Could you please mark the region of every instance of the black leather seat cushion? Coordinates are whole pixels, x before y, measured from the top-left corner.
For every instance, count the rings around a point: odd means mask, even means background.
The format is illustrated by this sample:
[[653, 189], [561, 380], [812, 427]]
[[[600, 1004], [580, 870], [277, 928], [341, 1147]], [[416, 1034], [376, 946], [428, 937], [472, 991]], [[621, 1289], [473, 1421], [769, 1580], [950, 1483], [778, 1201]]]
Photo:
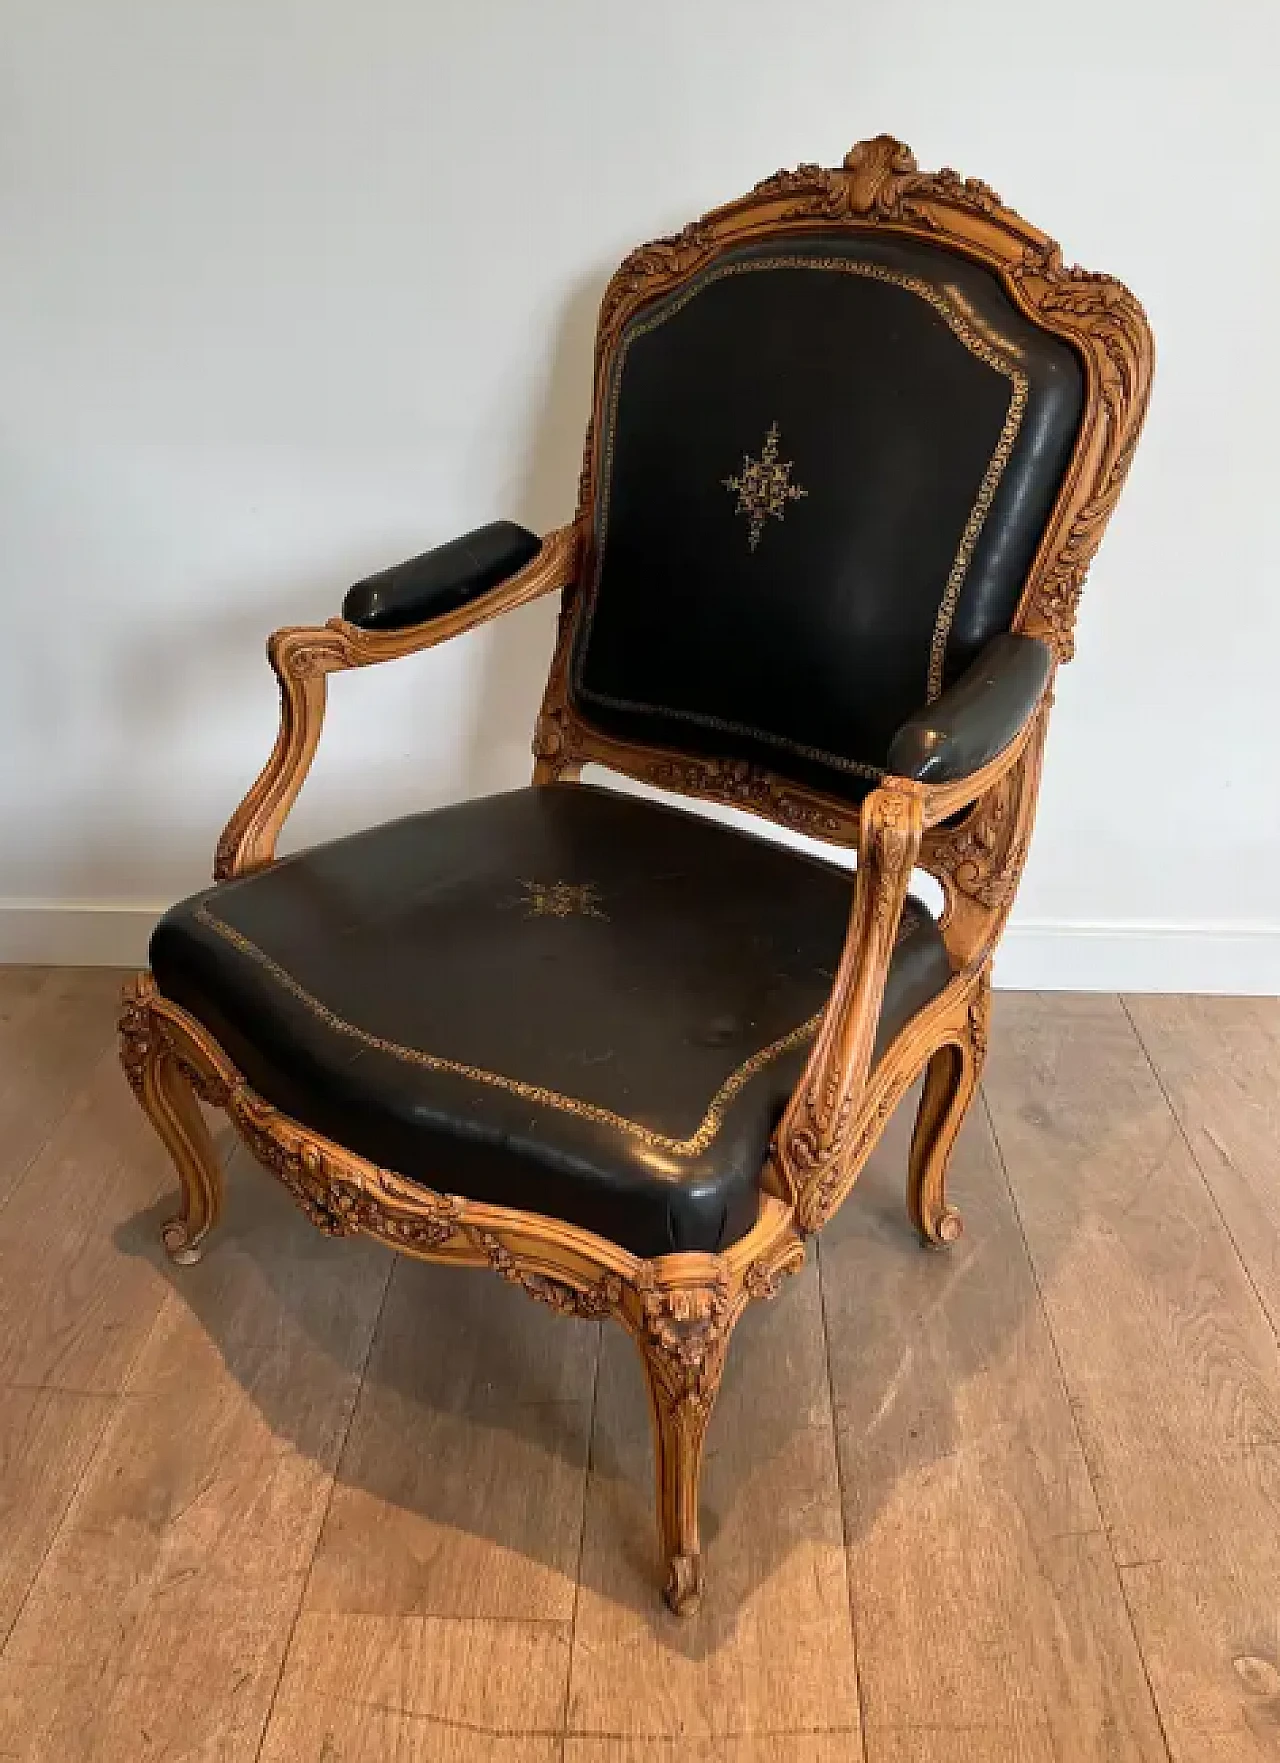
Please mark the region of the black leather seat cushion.
[[1072, 348], [1024, 315], [989, 270], [935, 245], [867, 231], [759, 243], [723, 254], [689, 283], [645, 305], [629, 320], [613, 355], [598, 434], [594, 541], [570, 682], [581, 715], [607, 732], [647, 744], [752, 760], [804, 783], [858, 800], [883, 772], [893, 733], [960, 674], [1011, 621], [1078, 435], [1085, 378]]
[[[438, 1189], [575, 1221], [643, 1255], [725, 1246], [752, 1226], [767, 1143], [803, 1062], [843, 944], [853, 889], [848, 873], [676, 809], [578, 784], [518, 790], [398, 821], [288, 858], [261, 873], [206, 890], [167, 912], [152, 937], [151, 965], [161, 992], [204, 1023], [257, 1092], [288, 1114], [381, 1166]], [[880, 1028], [882, 1044], [951, 977], [940, 934], [923, 905], [910, 903], [899, 939]]]

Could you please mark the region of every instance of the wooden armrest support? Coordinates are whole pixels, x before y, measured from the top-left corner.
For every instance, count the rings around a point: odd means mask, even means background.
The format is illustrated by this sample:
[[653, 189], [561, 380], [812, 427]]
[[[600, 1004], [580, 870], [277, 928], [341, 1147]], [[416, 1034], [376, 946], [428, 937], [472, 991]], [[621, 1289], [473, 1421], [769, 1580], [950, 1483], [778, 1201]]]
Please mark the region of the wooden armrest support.
[[924, 830], [927, 788], [913, 781], [889, 779], [867, 797], [862, 805], [858, 863], [851, 916], [833, 988], [804, 1071], [776, 1132], [774, 1162], [802, 1231], [817, 1229], [825, 1212], [824, 1198], [838, 1186], [859, 1104], [870, 1069], [883, 994], [902, 911]]
[[526, 566], [472, 602], [417, 625], [391, 630], [368, 630], [336, 617], [321, 627], [287, 627], [272, 634], [267, 643], [268, 658], [279, 682], [282, 718], [275, 745], [260, 775], [233, 814], [217, 843], [214, 871], [216, 881], [246, 874], [272, 863], [279, 833], [308, 773], [320, 738], [326, 702], [326, 675], [394, 659], [435, 646], [572, 581], [578, 560], [579, 532], [575, 523], [548, 532], [537, 555]]

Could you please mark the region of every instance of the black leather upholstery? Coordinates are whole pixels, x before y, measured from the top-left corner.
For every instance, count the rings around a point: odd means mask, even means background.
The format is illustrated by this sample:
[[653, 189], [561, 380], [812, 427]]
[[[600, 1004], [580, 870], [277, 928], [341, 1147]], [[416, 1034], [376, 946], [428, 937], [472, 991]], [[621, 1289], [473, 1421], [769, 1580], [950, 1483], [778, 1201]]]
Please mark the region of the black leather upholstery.
[[[770, 242], [724, 255], [691, 283], [636, 313], [617, 347], [600, 430], [595, 547], [570, 680], [580, 713], [605, 730], [648, 743], [754, 760], [784, 774], [857, 799], [883, 771], [894, 731], [966, 668], [992, 636], [1007, 630], [1077, 436], [1084, 373], [1071, 348], [1021, 315], [990, 271], [935, 246], [900, 238], [854, 233]], [[777, 507], [752, 520], [751, 478], [771, 462], [779, 473]]]
[[971, 775], [999, 755], [1016, 736], [1039, 701], [1052, 668], [1052, 654], [1045, 643], [1027, 636], [1005, 633], [990, 640], [975, 662], [931, 705], [916, 713], [897, 731], [889, 748], [887, 767], [892, 775], [928, 783], [944, 783]]
[[367, 629], [390, 630], [414, 625], [464, 606], [517, 572], [536, 555], [542, 544], [536, 535], [511, 521], [496, 521], [356, 583], [344, 597], [342, 615], [349, 622]]
[[[568, 784], [526, 789], [395, 822], [287, 859], [261, 873], [207, 890], [166, 913], [152, 937], [151, 965], [161, 991], [204, 1023], [257, 1091], [294, 1117], [375, 1162], [433, 1187], [578, 1222], [642, 1254], [722, 1247], [752, 1225], [765, 1150], [829, 992], [852, 904], [848, 873], [677, 810], [621, 794]], [[951, 977], [942, 938], [924, 906], [908, 903], [879, 1026], [881, 1046]]]

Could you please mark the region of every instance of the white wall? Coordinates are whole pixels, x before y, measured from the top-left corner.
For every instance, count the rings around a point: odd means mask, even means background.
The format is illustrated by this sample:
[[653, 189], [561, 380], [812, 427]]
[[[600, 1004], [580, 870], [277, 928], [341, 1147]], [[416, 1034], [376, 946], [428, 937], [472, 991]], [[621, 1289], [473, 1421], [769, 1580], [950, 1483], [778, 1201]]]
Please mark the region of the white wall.
[[[909, 11], [856, 0], [173, 0], [5, 0], [0, 197], [3, 422], [0, 959], [130, 959], [157, 907], [204, 882], [214, 837], [269, 747], [277, 711], [261, 643], [272, 626], [327, 617], [354, 578], [499, 513], [545, 527], [572, 511], [595, 307], [609, 269], [630, 244], [671, 228], [785, 163], [838, 160], [853, 139], [887, 129], [911, 141], [920, 160], [984, 175], [1082, 261], [1120, 273], [1147, 303], [1161, 351], [1145, 443], [1084, 601], [1078, 661], [1062, 679], [1037, 838], [1002, 973], [1006, 983], [1280, 989], [1280, 818], [1276, 786], [1278, 402], [1276, 16], [1271, 0], [1086, 0], [1071, 9], [1019, 0], [919, 0]], [[289, 836], [304, 841], [375, 818], [521, 781], [555, 611], [548, 603], [432, 654], [335, 682], [327, 740]]]

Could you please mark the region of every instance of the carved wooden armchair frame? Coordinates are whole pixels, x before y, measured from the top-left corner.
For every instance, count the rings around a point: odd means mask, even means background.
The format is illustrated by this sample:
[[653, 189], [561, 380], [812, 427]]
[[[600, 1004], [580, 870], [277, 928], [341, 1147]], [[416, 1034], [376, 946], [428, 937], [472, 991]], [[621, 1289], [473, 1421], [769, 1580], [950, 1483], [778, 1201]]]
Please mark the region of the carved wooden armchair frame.
[[[961, 1225], [943, 1190], [948, 1157], [976, 1087], [986, 1048], [991, 960], [1018, 885], [1032, 828], [1054, 668], [1008, 744], [976, 769], [941, 782], [889, 775], [857, 805], [739, 760], [692, 757], [610, 736], [585, 721], [573, 704], [567, 678], [588, 548], [608, 367], [627, 320], [647, 302], [681, 285], [729, 247], [795, 234], [870, 228], [938, 243], [992, 270], [1021, 313], [1071, 345], [1084, 368], [1085, 394], [1077, 441], [1025, 584], [1012, 629], [1047, 644], [1054, 664], [1070, 659], [1077, 597], [1130, 463], [1148, 397], [1154, 350], [1141, 306], [1118, 281], [1064, 266], [1056, 243], [1012, 212], [988, 186], [948, 171], [922, 175], [905, 145], [885, 135], [855, 146], [841, 167], [778, 172], [745, 196], [626, 258], [604, 295], [597, 342], [595, 403], [575, 521], [546, 535], [532, 560], [468, 604], [400, 630], [368, 630], [343, 620], [275, 632], [267, 650], [281, 690], [282, 718], [274, 752], [217, 843], [216, 878], [242, 877], [274, 863], [277, 836], [308, 772], [322, 728], [328, 675], [429, 648], [548, 592], [563, 594], [558, 640], [534, 740], [535, 782], [574, 782], [588, 761], [683, 795], [729, 804], [859, 853], [851, 917], [831, 995], [762, 1173], [756, 1224], [721, 1253], [683, 1252], [644, 1258], [575, 1223], [422, 1188], [291, 1119], [254, 1092], [206, 1028], [141, 975], [128, 991], [121, 1026], [124, 1070], [179, 1171], [183, 1203], [162, 1238], [175, 1263], [196, 1261], [220, 1211], [223, 1179], [197, 1098], [226, 1112], [256, 1157], [285, 1183], [315, 1225], [329, 1234], [367, 1233], [412, 1256], [487, 1266], [566, 1316], [616, 1319], [636, 1340], [646, 1374], [656, 1441], [659, 1522], [671, 1608], [694, 1610], [703, 1587], [697, 1501], [702, 1447], [732, 1330], [749, 1299], [774, 1296], [781, 1277], [801, 1265], [805, 1242], [840, 1206], [903, 1092], [926, 1073], [907, 1177], [908, 1212], [927, 1243], [948, 1245]], [[876, 1018], [913, 866], [936, 876], [946, 898], [940, 925], [955, 976], [872, 1063]]]

